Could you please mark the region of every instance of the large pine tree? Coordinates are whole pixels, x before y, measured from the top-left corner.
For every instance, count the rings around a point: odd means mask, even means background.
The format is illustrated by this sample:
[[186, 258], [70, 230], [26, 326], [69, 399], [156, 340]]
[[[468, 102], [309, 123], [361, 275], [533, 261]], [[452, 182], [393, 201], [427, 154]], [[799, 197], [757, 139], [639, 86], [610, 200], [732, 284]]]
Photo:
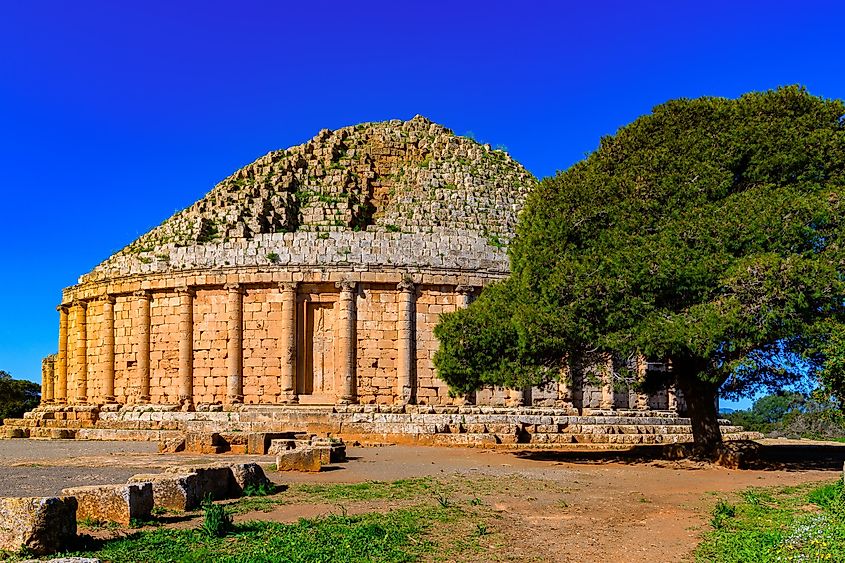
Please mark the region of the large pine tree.
[[820, 374], [842, 391], [845, 296], [845, 254], [842, 235], [845, 188], [845, 107], [841, 101], [820, 99], [795, 86], [733, 98], [673, 99], [605, 139], [594, 153], [571, 168], [541, 182], [524, 209], [510, 253], [512, 277], [485, 290], [469, 308], [445, 316], [435, 332], [442, 344], [434, 360], [440, 375], [457, 392], [468, 392], [488, 383], [510, 386], [534, 384], [559, 376], [562, 360], [596, 349], [627, 357], [640, 353], [652, 359], [670, 361], [686, 401], [696, 443], [711, 453], [721, 441], [714, 400], [719, 390], [740, 394]]

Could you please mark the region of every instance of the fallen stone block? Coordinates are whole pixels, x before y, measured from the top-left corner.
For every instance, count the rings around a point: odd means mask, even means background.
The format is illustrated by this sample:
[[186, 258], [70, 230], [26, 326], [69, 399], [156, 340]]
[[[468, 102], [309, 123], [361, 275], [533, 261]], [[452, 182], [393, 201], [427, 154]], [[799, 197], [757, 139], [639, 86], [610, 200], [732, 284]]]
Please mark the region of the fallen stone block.
[[177, 453], [185, 450], [186, 440], [182, 437], [176, 438], [166, 439], [158, 443], [158, 449], [159, 453]]
[[346, 461], [346, 446], [341, 440], [330, 438], [317, 438], [312, 441], [312, 446], [320, 450], [323, 464], [341, 463]]
[[297, 447], [296, 440], [291, 438], [285, 438], [281, 439], [274, 439], [270, 441], [270, 445], [267, 452], [268, 455], [278, 455], [289, 450], [295, 449]]
[[184, 474], [141, 474], [130, 477], [127, 483], [143, 483], [148, 482], [152, 484], [153, 492], [154, 506], [176, 511], [190, 511], [199, 507], [203, 497], [200, 491], [199, 478], [197, 473], [188, 473]]
[[201, 454], [218, 454], [228, 450], [228, 444], [220, 434], [216, 432], [211, 433], [207, 432], [188, 432], [185, 437], [185, 443], [184, 450], [187, 452]]
[[232, 490], [234, 490], [232, 470], [228, 465], [211, 465], [209, 466], [185, 466], [168, 468], [165, 472], [167, 474], [183, 475], [193, 473], [197, 474], [197, 492], [201, 500], [210, 495], [213, 500], [221, 500], [229, 498]]
[[86, 519], [103, 522], [115, 522], [128, 527], [132, 520], [144, 520], [149, 519], [154, 504], [153, 489], [151, 482], [124, 485], [109, 485], [89, 486], [69, 488], [62, 491], [64, 495], [76, 497], [78, 504], [76, 516], [78, 520]]
[[243, 495], [244, 491], [250, 488], [255, 489], [264, 488], [266, 489], [272, 487], [272, 483], [266, 476], [262, 468], [257, 463], [247, 463], [243, 464], [236, 464], [231, 466], [232, 478], [233, 478], [231, 496], [239, 496]]
[[310, 446], [280, 452], [277, 457], [276, 467], [278, 471], [291, 471], [314, 472], [320, 472], [322, 465], [322, 453], [320, 449]]
[[15, 552], [25, 549], [36, 555], [46, 555], [65, 549], [76, 536], [77, 528], [76, 523], [77, 501], [74, 497], [59, 498], [53, 497], [27, 497], [25, 498], [0, 498], [0, 550]]

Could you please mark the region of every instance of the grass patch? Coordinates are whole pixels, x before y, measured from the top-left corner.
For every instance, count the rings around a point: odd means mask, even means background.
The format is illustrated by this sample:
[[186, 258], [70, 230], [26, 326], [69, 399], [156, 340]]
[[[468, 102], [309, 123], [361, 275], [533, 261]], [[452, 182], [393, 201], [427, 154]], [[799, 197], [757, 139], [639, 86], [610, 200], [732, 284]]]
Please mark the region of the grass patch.
[[766, 489], [750, 489], [740, 493], [736, 505], [720, 500], [714, 508], [711, 520], [712, 530], [707, 533], [695, 553], [696, 561], [703, 562], [738, 563], [796, 561], [845, 561], [845, 494], [841, 480], [820, 486], [812, 483], [798, 486]]
[[205, 562], [213, 560], [217, 563], [238, 562], [341, 562], [386, 561], [394, 562], [415, 561], [422, 556], [433, 552], [438, 545], [427, 537], [427, 533], [441, 524], [453, 523], [462, 519], [463, 513], [456, 509], [440, 509], [429, 505], [379, 514], [373, 513], [354, 516], [336, 515], [315, 519], [302, 519], [294, 525], [268, 522], [251, 522], [237, 525], [224, 537], [215, 537], [198, 530], [159, 529], [109, 541], [96, 551], [72, 554], [78, 556], [96, 557], [113, 563], [151, 561]]
[[289, 490], [288, 495], [295, 498], [305, 496], [312, 502], [356, 501], [409, 499], [419, 496], [431, 495], [440, 486], [430, 478], [417, 478], [389, 482], [373, 481], [351, 484], [307, 485], [292, 485]]

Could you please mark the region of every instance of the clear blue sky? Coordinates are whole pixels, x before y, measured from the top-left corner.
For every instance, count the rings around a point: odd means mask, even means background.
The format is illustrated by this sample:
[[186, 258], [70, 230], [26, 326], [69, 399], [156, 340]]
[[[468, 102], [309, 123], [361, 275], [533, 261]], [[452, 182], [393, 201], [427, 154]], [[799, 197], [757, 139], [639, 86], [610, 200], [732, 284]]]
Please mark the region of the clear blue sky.
[[472, 131], [477, 139], [504, 146], [539, 178], [566, 168], [596, 147], [599, 139], [669, 98], [708, 95], [729, 96], [798, 82], [823, 97], [845, 98], [844, 4], [840, 2], [715, 1], [575, 2], [556, 1], [392, 2], [53, 1], [2, 2], [0, 13], [0, 160], [2, 199], [0, 275], [0, 368], [16, 376], [38, 380], [41, 357], [56, 351], [59, 291], [127, 243], [198, 198], [228, 174], [266, 152], [304, 142], [322, 128], [422, 114], [462, 134]]

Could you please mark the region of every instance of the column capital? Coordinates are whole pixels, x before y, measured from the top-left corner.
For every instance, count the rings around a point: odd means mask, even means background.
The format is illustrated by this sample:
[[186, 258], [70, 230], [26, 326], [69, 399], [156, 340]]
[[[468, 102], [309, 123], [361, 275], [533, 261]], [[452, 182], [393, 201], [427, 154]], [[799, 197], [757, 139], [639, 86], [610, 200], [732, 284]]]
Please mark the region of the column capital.
[[196, 290], [194, 286], [180, 286], [175, 288], [176, 295], [193, 297], [196, 293]]
[[341, 290], [341, 292], [354, 292], [357, 287], [357, 282], [353, 281], [344, 280], [342, 281], [335, 282], [335, 286]]
[[231, 293], [244, 293], [244, 286], [238, 283], [229, 283], [224, 285], [225, 290]]
[[70, 308], [71, 304], [61, 304], [57, 306], [56, 307], [57, 312], [63, 313], [67, 313], [69, 308]]
[[279, 282], [278, 285], [279, 289], [283, 292], [297, 292], [299, 282]]
[[473, 286], [467, 285], [457, 285], [454, 292], [461, 294], [470, 296], [474, 294], [477, 288]]
[[112, 305], [116, 304], [116, 299], [113, 295], [106, 293], [98, 297], [97, 300], [104, 303], [108, 303]]
[[396, 286], [398, 291], [402, 292], [406, 292], [410, 293], [415, 291], [415, 287], [414, 281], [410, 278], [403, 278]]
[[152, 300], [152, 292], [148, 289], [144, 289], [133, 292], [133, 296], [140, 298], [144, 300]]
[[72, 302], [72, 306], [84, 309], [86, 309], [88, 305], [87, 301], [85, 301], [80, 299], [76, 299]]

